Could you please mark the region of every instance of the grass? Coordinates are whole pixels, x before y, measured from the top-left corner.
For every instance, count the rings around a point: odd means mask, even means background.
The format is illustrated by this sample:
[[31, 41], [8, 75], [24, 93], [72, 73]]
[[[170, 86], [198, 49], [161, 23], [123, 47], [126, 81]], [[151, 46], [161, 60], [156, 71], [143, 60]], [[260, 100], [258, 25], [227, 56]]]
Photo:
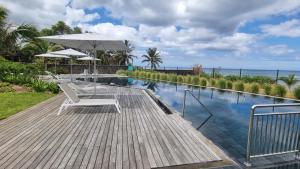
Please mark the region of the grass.
[[0, 110], [0, 120], [3, 119], [4, 119], [21, 111], [33, 106], [34, 105], [54, 96], [54, 94], [46, 93], [40, 93], [26, 92], [24, 93], [0, 93], [0, 101], [1, 99], [0, 105], [1, 109]]

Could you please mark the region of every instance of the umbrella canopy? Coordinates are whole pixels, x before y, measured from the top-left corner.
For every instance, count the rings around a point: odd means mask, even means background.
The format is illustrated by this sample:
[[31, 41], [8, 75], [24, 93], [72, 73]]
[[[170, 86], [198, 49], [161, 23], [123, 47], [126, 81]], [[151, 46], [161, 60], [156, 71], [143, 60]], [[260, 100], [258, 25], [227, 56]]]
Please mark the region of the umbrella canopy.
[[73, 49], [64, 49], [66, 50], [61, 50], [53, 52], [49, 52], [52, 54], [56, 55], [60, 55], [75, 56], [80, 56], [78, 57], [83, 56], [87, 56], [87, 54], [77, 51]]
[[101, 35], [93, 33], [84, 33], [82, 34], [71, 34], [61, 35], [49, 36], [39, 37], [39, 39], [42, 39], [46, 41], [58, 44], [69, 47], [74, 48], [85, 50], [117, 50], [115, 51], [122, 50], [126, 50], [127, 48], [122, 40], [112, 39], [114, 38], [105, 37]]
[[99, 60], [101, 60], [93, 57], [88, 56], [86, 57], [79, 58], [76, 60], [87, 61]]
[[[56, 65], [56, 58], [67, 58], [67, 59], [71, 58], [65, 55], [60, 55], [49, 53], [45, 53], [43, 54], [39, 54], [34, 56], [48, 58], [55, 58], [55, 75], [57, 70]], [[45, 63], [45, 70], [47, 70], [47, 67]]]
[[60, 55], [49, 53], [45, 53], [43, 54], [39, 54], [34, 56], [40, 57], [51, 58], [71, 58], [65, 55]]

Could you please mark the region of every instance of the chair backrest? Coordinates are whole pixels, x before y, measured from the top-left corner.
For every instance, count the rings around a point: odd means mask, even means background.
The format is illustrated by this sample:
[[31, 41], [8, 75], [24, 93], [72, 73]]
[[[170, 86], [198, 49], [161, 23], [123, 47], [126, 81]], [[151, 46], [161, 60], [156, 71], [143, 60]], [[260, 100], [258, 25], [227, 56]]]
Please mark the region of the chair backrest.
[[58, 84], [61, 89], [70, 100], [74, 103], [78, 103], [80, 100], [77, 95], [75, 91], [70, 88], [67, 83], [60, 83], [62, 84]]
[[84, 74], [88, 74], [88, 69], [84, 69], [83, 75]]

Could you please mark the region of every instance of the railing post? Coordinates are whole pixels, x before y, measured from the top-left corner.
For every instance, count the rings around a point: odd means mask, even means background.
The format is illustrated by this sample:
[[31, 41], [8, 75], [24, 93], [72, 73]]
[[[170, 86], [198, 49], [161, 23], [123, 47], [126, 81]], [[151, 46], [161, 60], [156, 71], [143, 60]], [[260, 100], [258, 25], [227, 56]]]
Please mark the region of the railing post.
[[279, 72], [278, 68], [277, 70], [276, 75], [276, 84], [278, 84]]
[[213, 79], [215, 76], [215, 68], [213, 68], [212, 71]]
[[187, 89], [185, 89], [184, 92], [183, 106], [182, 113], [182, 117], [184, 117], [185, 110], [186, 102], [186, 97]]
[[245, 165], [249, 167], [251, 166], [250, 158], [251, 152], [252, 136], [253, 124], [255, 109], [255, 107], [253, 107], [252, 106], [251, 111], [249, 124], [248, 135], [247, 150]]
[[240, 69], [239, 73], [239, 77], [241, 80], [242, 74], [242, 69]]

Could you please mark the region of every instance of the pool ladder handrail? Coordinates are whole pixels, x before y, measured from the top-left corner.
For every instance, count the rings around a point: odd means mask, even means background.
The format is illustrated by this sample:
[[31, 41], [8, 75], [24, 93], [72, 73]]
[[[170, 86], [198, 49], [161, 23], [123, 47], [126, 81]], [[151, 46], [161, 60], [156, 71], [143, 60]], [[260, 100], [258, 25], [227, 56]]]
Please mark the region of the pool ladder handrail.
[[[289, 103], [285, 104], [265, 104], [253, 105], [251, 108], [251, 110], [249, 122], [248, 136], [247, 145], [246, 159], [245, 164], [248, 167], [252, 166], [251, 165], [251, 158], [256, 157], [260, 157], [276, 155], [291, 153], [296, 153], [297, 158], [299, 158], [299, 149], [300, 143], [299, 145], [300, 138], [297, 138], [298, 143], [295, 143], [299, 146], [297, 146], [297, 150], [281, 152], [274, 152], [267, 154], [253, 155], [251, 154], [252, 150], [252, 146], [254, 125], [254, 120], [255, 116], [264, 116], [281, 115], [279, 116], [285, 115], [300, 114], [300, 110], [299, 112], [292, 112], [268, 113], [262, 113], [258, 114], [254, 112], [256, 112], [256, 109], [263, 108], [273, 108], [273, 112], [275, 107], [279, 108], [282, 107], [299, 107], [300, 105], [300, 103]], [[266, 125], [268, 125], [267, 122]]]
[[197, 127], [197, 130], [201, 128], [213, 115], [213, 114], [199, 99], [195, 96], [191, 90], [187, 89], [185, 89], [184, 92], [183, 107], [182, 112], [182, 116], [183, 118], [185, 114], [186, 104], [186, 99], [187, 93], [188, 93], [206, 110], [209, 115], [209, 117], [198, 126], [200, 127]]

